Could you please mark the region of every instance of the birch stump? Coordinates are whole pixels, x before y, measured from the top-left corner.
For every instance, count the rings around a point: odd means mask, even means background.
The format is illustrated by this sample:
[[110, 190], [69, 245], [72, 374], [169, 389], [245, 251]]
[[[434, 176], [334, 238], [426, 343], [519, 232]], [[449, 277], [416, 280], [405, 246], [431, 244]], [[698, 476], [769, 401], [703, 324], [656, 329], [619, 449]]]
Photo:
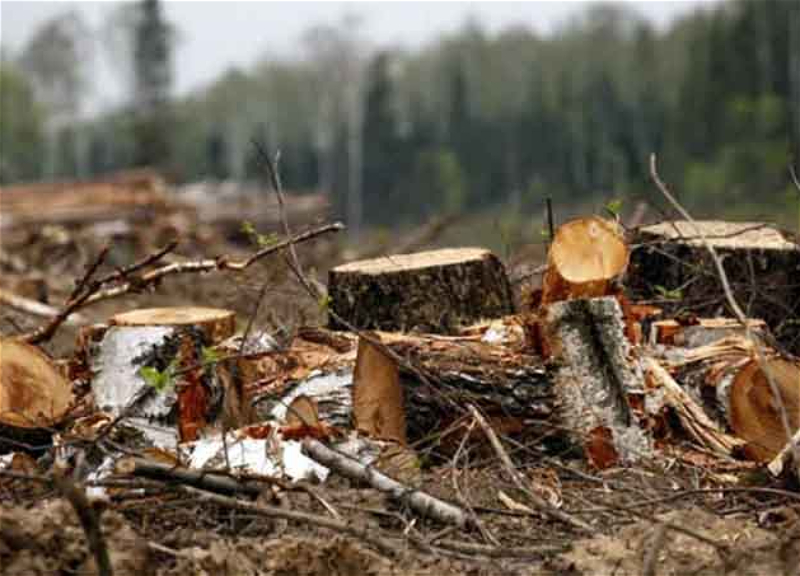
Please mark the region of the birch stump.
[[456, 248], [378, 258], [353, 262], [331, 269], [329, 276], [328, 290], [330, 301], [330, 326], [335, 329], [347, 328], [335, 318], [339, 317], [357, 328], [404, 332], [413, 331], [432, 333], [454, 333], [461, 327], [473, 324], [483, 319], [500, 317], [513, 312], [512, 292], [502, 263], [488, 250], [476, 248]]
[[[780, 342], [795, 354], [800, 351], [800, 248], [792, 236], [766, 224], [753, 222], [698, 221], [698, 225], [721, 258], [736, 299], [753, 318], [763, 319]], [[626, 284], [633, 300], [656, 300], [668, 317], [686, 309], [701, 317], [732, 316], [725, 299], [714, 264], [695, 227], [687, 221], [671, 221], [641, 228], [633, 233], [631, 240], [636, 246], [632, 253]], [[664, 297], [671, 291], [676, 291], [674, 297]]]
[[574, 443], [582, 447], [589, 462], [599, 468], [605, 468], [621, 462], [628, 463], [637, 461], [651, 454], [651, 443], [643, 428], [639, 413], [633, 408], [644, 396], [642, 371], [625, 335], [625, 326], [621, 307], [615, 298], [608, 297], [586, 300], [572, 300], [555, 303], [544, 309], [544, 334], [553, 358], [559, 367], [556, 372], [554, 390], [557, 397], [561, 424], [567, 429]]
[[35, 347], [13, 339], [0, 339], [0, 452], [48, 443], [50, 439], [52, 427], [57, 426], [64, 418], [73, 399], [70, 384], [45, 354]]
[[226, 379], [218, 377], [213, 360], [207, 356], [211, 347], [232, 332], [235, 320], [233, 311], [205, 308], [179, 307], [139, 310], [114, 316], [99, 342], [91, 350], [92, 389], [97, 407], [116, 416], [125, 415], [127, 424], [143, 432], [148, 443], [172, 447], [178, 439], [182, 442], [196, 440], [207, 426], [224, 422], [230, 427], [247, 423], [237, 421], [239, 416], [233, 407], [243, 404], [242, 390], [226, 385]]

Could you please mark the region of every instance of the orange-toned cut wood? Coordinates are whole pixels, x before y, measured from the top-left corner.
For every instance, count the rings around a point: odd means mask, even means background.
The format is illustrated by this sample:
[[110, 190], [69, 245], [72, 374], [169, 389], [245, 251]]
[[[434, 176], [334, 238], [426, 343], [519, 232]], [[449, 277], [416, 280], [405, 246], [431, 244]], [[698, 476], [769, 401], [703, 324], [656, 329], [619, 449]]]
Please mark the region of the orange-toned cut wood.
[[65, 415], [73, 398], [70, 384], [50, 359], [36, 347], [13, 339], [0, 338], [0, 424], [22, 429], [31, 429], [49, 427], [58, 423]]
[[618, 225], [614, 222], [597, 217], [590, 217], [572, 220], [561, 226], [556, 233], [548, 254], [547, 270], [543, 280], [541, 305], [544, 306], [557, 301], [584, 298], [602, 297], [611, 294], [614, 281], [626, 271], [629, 257], [629, 251]]
[[[731, 427], [736, 434], [748, 443], [745, 449], [748, 456], [757, 461], [768, 461], [775, 457], [787, 443], [787, 434], [782, 419], [780, 403], [786, 411], [792, 435], [800, 426], [800, 364], [784, 359], [776, 358], [767, 360], [763, 366], [756, 358], [747, 364], [737, 375], [731, 386], [730, 395], [730, 411], [729, 418]], [[767, 370], [780, 392], [780, 401], [773, 394], [767, 376]]]
[[113, 316], [110, 321], [111, 325], [126, 326], [159, 326], [182, 327], [194, 327], [203, 331], [210, 340], [210, 343], [218, 343], [232, 336], [235, 331], [235, 313], [229, 310], [212, 308], [186, 306], [188, 307], [172, 307], [139, 309]]
[[[399, 370], [395, 362], [377, 347], [363, 338], [360, 338], [358, 347], [353, 386], [353, 414], [357, 430], [376, 438], [396, 441], [402, 444], [406, 444], [406, 427], [403, 391], [400, 381]], [[377, 334], [372, 334], [373, 338], [378, 338]]]

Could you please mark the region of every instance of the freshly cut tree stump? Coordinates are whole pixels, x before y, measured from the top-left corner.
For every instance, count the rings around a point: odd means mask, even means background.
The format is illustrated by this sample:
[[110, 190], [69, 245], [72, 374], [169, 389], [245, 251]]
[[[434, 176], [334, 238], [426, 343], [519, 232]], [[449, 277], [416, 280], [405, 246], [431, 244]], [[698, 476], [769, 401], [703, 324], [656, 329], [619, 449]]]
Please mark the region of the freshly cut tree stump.
[[512, 292], [502, 263], [488, 250], [477, 248], [456, 248], [385, 257], [354, 262], [339, 266], [330, 271], [328, 287], [331, 314], [329, 324], [334, 330], [347, 328], [336, 319], [336, 315], [357, 328], [404, 332], [413, 331], [432, 333], [456, 333], [458, 329], [484, 319], [501, 317], [513, 312]]
[[233, 335], [235, 331], [235, 313], [229, 310], [200, 307], [166, 307], [160, 308], [140, 309], [115, 315], [110, 319], [110, 324], [120, 326], [146, 326], [189, 327], [202, 331], [207, 337], [211, 344], [219, 343]]
[[176, 440], [189, 441], [196, 440], [208, 426], [223, 423], [230, 428], [246, 424], [249, 411], [245, 410], [241, 387], [232, 385], [230, 380], [219, 375], [215, 362], [209, 363], [208, 355], [215, 340], [228, 333], [234, 323], [234, 313], [226, 310], [187, 308], [169, 308], [135, 311], [115, 316], [99, 343], [91, 346], [92, 389], [97, 407], [116, 416], [126, 414], [126, 423], [143, 432], [148, 442], [157, 446], [173, 447]]
[[[698, 225], [721, 258], [735, 297], [751, 317], [763, 319], [780, 343], [794, 353], [800, 352], [800, 248], [792, 236], [763, 223], [750, 222], [698, 221]], [[733, 316], [727, 305], [713, 261], [693, 225], [686, 221], [671, 221], [640, 228], [632, 234], [631, 243], [636, 246], [632, 253], [626, 283], [632, 299], [656, 301], [664, 309], [666, 318], [686, 309], [701, 317]]]
[[563, 300], [600, 297], [611, 294], [614, 286], [614, 281], [619, 279], [625, 271], [628, 263], [629, 252], [619, 228], [616, 223], [597, 217], [590, 217], [573, 220], [562, 225], [556, 233], [548, 254], [547, 269], [543, 280], [541, 306]]
[[544, 311], [544, 334], [553, 359], [560, 365], [555, 376], [554, 391], [558, 399], [560, 422], [570, 433], [575, 444], [582, 447], [589, 462], [601, 469], [623, 462], [635, 462], [652, 453], [651, 443], [634, 405], [644, 394], [642, 370], [633, 354], [624, 332], [625, 328], [621, 307], [615, 298], [608, 297], [586, 300], [570, 300], [549, 305]]
[[21, 446], [15, 442], [34, 445], [46, 442], [51, 434], [47, 429], [59, 424], [66, 414], [73, 398], [70, 384], [47, 356], [35, 347], [13, 339], [3, 338], [0, 342], [0, 452], [11, 449], [18, 450]]

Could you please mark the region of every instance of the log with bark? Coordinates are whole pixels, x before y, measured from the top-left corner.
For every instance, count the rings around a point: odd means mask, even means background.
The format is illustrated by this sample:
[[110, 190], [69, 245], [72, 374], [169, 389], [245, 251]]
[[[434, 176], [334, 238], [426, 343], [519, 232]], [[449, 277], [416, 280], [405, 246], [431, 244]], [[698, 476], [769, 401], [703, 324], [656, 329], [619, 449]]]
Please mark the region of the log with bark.
[[54, 427], [62, 423], [73, 400], [71, 386], [51, 360], [38, 348], [13, 339], [0, 338], [0, 452], [32, 447], [48, 443]]
[[[762, 223], [711, 221], [698, 221], [697, 225], [721, 258], [736, 300], [744, 306], [750, 316], [764, 320], [781, 343], [795, 353], [800, 350], [800, 250], [792, 235]], [[688, 221], [670, 221], [640, 228], [632, 233], [630, 242], [634, 245], [626, 285], [633, 299], [658, 301], [668, 317], [687, 310], [701, 317], [733, 316], [727, 305], [713, 262], [695, 227]]]
[[615, 283], [625, 271], [628, 263], [629, 252], [619, 227], [615, 222], [596, 217], [590, 217], [573, 220], [562, 225], [556, 233], [548, 253], [547, 267], [543, 280], [541, 306], [562, 300], [600, 297], [614, 293]]
[[[782, 357], [773, 350], [741, 337], [730, 337], [709, 345], [691, 349], [672, 348], [666, 354], [663, 363], [691, 395], [703, 404], [706, 412], [717, 422], [722, 423], [736, 436], [746, 442], [743, 450], [745, 455], [756, 461], [767, 461], [775, 457], [785, 445], [788, 439], [784, 425], [782, 410], [786, 413], [791, 434], [800, 427], [800, 362]], [[767, 376], [767, 371], [779, 390], [781, 400], [775, 399]], [[755, 346], [761, 346], [763, 361], [756, 352]]]
[[501, 317], [513, 312], [513, 297], [503, 265], [490, 251], [478, 248], [457, 248], [415, 253], [353, 262], [333, 268], [329, 275], [328, 291], [330, 308], [335, 314], [330, 315], [330, 327], [337, 329], [347, 328], [337, 320], [337, 316], [356, 328], [373, 330], [438, 333], [455, 333], [460, 328], [487, 318]]

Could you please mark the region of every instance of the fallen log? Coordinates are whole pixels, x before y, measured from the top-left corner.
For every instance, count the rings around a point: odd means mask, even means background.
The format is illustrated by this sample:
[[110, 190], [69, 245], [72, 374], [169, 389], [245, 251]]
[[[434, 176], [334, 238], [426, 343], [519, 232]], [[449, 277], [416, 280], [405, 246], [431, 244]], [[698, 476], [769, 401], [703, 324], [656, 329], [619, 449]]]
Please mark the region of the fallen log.
[[[787, 442], [787, 432], [784, 428], [782, 410], [786, 411], [792, 434], [800, 425], [800, 363], [780, 357], [775, 351], [741, 337], [730, 337], [709, 345], [691, 349], [672, 348], [665, 356], [664, 364], [694, 397], [702, 402], [706, 412], [716, 421], [724, 423], [731, 432], [746, 442], [744, 453], [755, 461], [768, 461], [774, 458]], [[774, 398], [767, 376], [767, 370], [781, 393], [781, 400]], [[762, 346], [764, 364], [756, 356], [755, 346]]]
[[641, 414], [635, 407], [644, 396], [643, 380], [640, 367], [625, 336], [625, 326], [620, 306], [616, 298], [598, 298], [589, 300], [570, 300], [549, 305], [544, 310], [544, 327], [545, 337], [553, 359], [558, 365], [554, 378], [554, 391], [558, 399], [560, 423], [566, 428], [574, 443], [582, 448], [589, 462], [601, 469], [623, 462], [636, 462], [652, 453], [651, 440], [644, 430]]
[[329, 326], [335, 329], [346, 328], [336, 318], [340, 318], [359, 329], [409, 332], [454, 333], [461, 327], [476, 323], [482, 319], [500, 317], [513, 312], [513, 302], [511, 289], [502, 264], [490, 251], [477, 248], [457, 248], [415, 253], [353, 262], [333, 268], [329, 274], [328, 291], [330, 308], [335, 314], [330, 315]]
[[[731, 336], [744, 336], [747, 331], [738, 320], [729, 318], [694, 318], [689, 322], [683, 322], [673, 319], [656, 321], [651, 324], [650, 331], [650, 343], [692, 348], [704, 346]], [[752, 332], [763, 333], [766, 328], [765, 321], [758, 319], [748, 319], [748, 329]]]
[[[749, 222], [697, 221], [697, 225], [721, 259], [736, 301], [748, 304], [748, 315], [765, 321], [778, 340], [793, 352], [800, 350], [800, 323], [795, 321], [800, 315], [800, 248], [791, 236], [765, 223]], [[700, 317], [733, 316], [722, 293], [715, 265], [695, 226], [681, 219], [643, 227], [632, 232], [630, 240], [634, 247], [626, 280], [626, 285], [633, 300], [655, 300], [663, 307], [668, 317], [681, 310], [690, 310]], [[716, 299], [708, 294], [719, 294]]]
[[458, 527], [465, 527], [468, 523], [468, 516], [461, 508], [438, 499], [424, 492], [402, 484], [383, 474], [371, 467], [363, 464], [342, 453], [334, 451], [318, 441], [312, 439], [303, 440], [303, 451], [319, 463], [335, 471], [352, 480], [363, 482], [382, 492], [386, 493], [392, 498], [402, 504], [406, 505], [420, 515], [434, 519], [442, 523], [454, 525]]
[[599, 217], [592, 217], [573, 220], [562, 225], [556, 233], [548, 253], [547, 267], [543, 280], [541, 305], [545, 306], [551, 303], [563, 300], [606, 296], [613, 292], [614, 284], [625, 272], [628, 262], [629, 252], [617, 224]]
[[0, 338], [0, 452], [48, 443], [54, 426], [60, 424], [66, 415], [73, 399], [70, 383], [66, 380], [48, 357], [36, 347], [18, 341], [14, 339]]

